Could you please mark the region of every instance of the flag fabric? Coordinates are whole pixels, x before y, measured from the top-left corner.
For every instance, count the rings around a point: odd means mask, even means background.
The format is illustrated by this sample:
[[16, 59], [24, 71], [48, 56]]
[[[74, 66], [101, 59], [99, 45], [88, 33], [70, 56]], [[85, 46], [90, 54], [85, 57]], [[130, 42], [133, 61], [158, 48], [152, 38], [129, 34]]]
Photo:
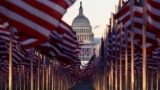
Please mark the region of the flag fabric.
[[[3, 26], [4, 25], [0, 25], [0, 37], [5, 40], [6, 40], [7, 43], [11, 42], [10, 41], [11, 31]], [[13, 41], [12, 39], [13, 44], [19, 43], [18, 42], [19, 37], [16, 35], [15, 35], [13, 36], [12, 37]], [[12, 29], [14, 28], [9, 28], [12, 30], [12, 34], [15, 34], [17, 32]]]
[[77, 47], [78, 49], [78, 44], [75, 32], [73, 32], [72, 28], [67, 24], [63, 21], [60, 22], [62, 23], [60, 23], [58, 28], [56, 28], [56, 32], [57, 31], [56, 33], [54, 30], [52, 34], [54, 35], [51, 35], [49, 42], [51, 48], [51, 52], [48, 52], [53, 55], [54, 55], [64, 62], [65, 60], [65, 62], [70, 59], [72, 63], [73, 62], [80, 63], [79, 59], [78, 58]]
[[1, 38], [0, 39], [0, 58], [2, 58], [4, 56], [8, 55], [8, 48], [5, 40]]
[[[60, 58], [64, 57], [68, 57], [68, 59], [77, 60], [78, 60], [77, 56], [77, 48], [78, 44], [77, 40], [76, 35], [71, 28], [71, 27], [61, 20], [62, 17], [68, 7], [72, 5], [75, 1], [76, 0], [62, 0], [54, 1], [56, 0], [51, 1], [47, 0], [48, 1], [41, 1], [39, 0], [35, 1], [19, 0], [20, 1], [14, 0], [10, 0], [6, 1], [0, 1], [0, 13], [1, 23], [3, 23], [5, 21], [9, 23], [9, 26], [13, 27], [18, 30], [19, 36], [19, 41], [18, 43], [26, 48], [32, 48], [32, 47], [40, 45], [40, 44], [45, 45], [44, 43], [48, 43], [49, 42], [52, 49], [53, 50], [54, 48], [54, 51], [49, 51], [49, 53], [55, 56]], [[51, 44], [49, 39], [51, 36], [52, 42], [52, 44]]]
[[160, 1], [158, 0], [146, 0], [147, 2], [146, 8], [147, 10], [146, 19], [147, 17], [147, 27], [149, 31], [154, 33], [155, 34], [159, 37], [160, 35], [160, 14], [159, 16], [160, 10]]
[[[134, 40], [141, 46], [138, 48], [141, 48], [142, 42], [142, 34], [143, 18], [143, 10], [141, 2], [139, 2], [139, 3], [135, 1], [135, 3], [133, 7], [133, 14], [134, 12], [133, 21], [134, 26], [133, 28], [134, 30], [133, 31], [135, 34], [135, 38]], [[131, 24], [132, 22], [130, 18], [131, 18], [131, 12], [132, 10], [130, 8], [130, 1], [129, 0], [115, 16], [115, 18], [119, 21], [117, 22], [122, 22], [123, 24], [123, 26], [127, 31], [128, 29], [130, 34], [131, 32]], [[146, 40], [147, 40], [146, 42], [147, 52], [150, 52], [155, 49], [158, 45], [157, 41], [157, 37], [156, 34], [155, 34], [150, 30], [147, 29], [146, 32]]]
[[61, 0], [55, 1], [56, 0], [49, 1], [51, 0], [44, 1], [38, 0], [34, 1], [20, 0], [1, 0], [0, 3], [0, 17], [8, 22], [9, 22], [9, 24], [15, 27], [29, 35], [42, 41], [42, 42], [47, 41], [50, 34], [52, 30], [54, 30], [59, 24], [61, 18], [66, 11], [67, 8], [74, 3], [74, 0], [68, 0], [70, 1], [65, 0]]

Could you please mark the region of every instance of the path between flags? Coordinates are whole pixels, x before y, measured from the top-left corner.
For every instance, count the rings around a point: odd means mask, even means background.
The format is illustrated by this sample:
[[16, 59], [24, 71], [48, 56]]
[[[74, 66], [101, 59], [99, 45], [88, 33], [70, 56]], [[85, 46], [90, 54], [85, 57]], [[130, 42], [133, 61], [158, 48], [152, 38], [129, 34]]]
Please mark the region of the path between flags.
[[79, 83], [72, 87], [73, 88], [67, 89], [70, 90], [94, 90], [94, 89], [91, 83], [86, 81], [85, 82]]

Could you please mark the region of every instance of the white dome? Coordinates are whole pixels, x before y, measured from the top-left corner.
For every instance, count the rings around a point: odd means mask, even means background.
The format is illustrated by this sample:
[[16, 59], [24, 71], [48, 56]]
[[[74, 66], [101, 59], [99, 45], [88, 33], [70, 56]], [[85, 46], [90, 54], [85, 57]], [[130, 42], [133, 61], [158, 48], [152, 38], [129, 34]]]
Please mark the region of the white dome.
[[87, 17], [84, 16], [83, 13], [82, 3], [80, 3], [79, 14], [76, 18], [75, 17], [72, 23], [72, 27], [76, 27], [83, 26], [83, 27], [88, 26], [90, 27], [90, 23]]
[[89, 22], [88, 18], [83, 15], [81, 16], [78, 15], [73, 21], [72, 24], [73, 28], [75, 26], [90, 26], [90, 22]]

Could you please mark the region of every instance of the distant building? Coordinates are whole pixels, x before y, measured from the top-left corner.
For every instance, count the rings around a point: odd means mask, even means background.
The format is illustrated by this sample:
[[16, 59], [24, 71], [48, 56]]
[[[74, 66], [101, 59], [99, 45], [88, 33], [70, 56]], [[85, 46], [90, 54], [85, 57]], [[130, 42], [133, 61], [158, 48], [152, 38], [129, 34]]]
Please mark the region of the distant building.
[[75, 17], [72, 23], [72, 28], [76, 33], [78, 41], [81, 42], [82, 46], [81, 45], [81, 50], [79, 54], [79, 57], [81, 61], [82, 65], [84, 65], [85, 66], [91, 58], [94, 53], [94, 47], [95, 49], [94, 40], [94, 34], [92, 32], [92, 25], [91, 27], [90, 22], [87, 17], [85, 17], [83, 13], [82, 2], [80, 2], [80, 4], [79, 13], [77, 17]]

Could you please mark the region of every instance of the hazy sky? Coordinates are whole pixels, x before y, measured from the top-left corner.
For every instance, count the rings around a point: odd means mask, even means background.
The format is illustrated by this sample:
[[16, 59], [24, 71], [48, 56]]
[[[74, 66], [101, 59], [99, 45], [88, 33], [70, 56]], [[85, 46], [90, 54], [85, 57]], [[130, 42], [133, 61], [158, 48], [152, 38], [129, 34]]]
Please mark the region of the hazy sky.
[[[92, 30], [96, 38], [97, 37], [101, 37], [107, 24], [109, 23], [109, 19], [111, 15], [111, 12], [115, 12], [115, 5], [118, 5], [118, 1], [120, 0], [77, 0], [67, 11], [65, 15], [64, 15], [62, 19], [68, 23], [70, 25], [71, 25], [74, 18], [78, 15], [79, 11], [80, 1], [82, 1], [83, 12], [85, 16], [89, 19], [92, 27], [93, 27]], [[95, 26], [99, 25], [97, 26], [100, 26], [95, 29], [94, 28]]]

